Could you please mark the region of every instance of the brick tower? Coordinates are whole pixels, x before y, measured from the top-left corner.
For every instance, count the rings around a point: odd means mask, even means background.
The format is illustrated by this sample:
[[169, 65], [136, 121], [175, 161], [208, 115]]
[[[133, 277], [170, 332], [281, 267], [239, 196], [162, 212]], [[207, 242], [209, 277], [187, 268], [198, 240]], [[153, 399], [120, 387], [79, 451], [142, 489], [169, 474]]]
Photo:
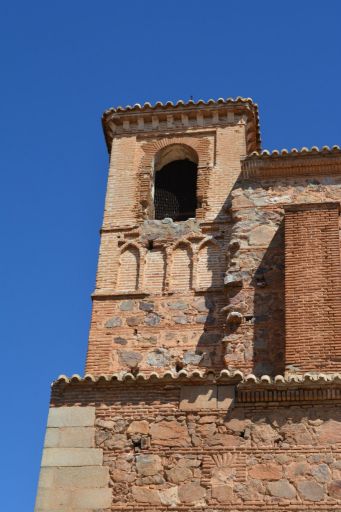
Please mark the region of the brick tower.
[[339, 209], [341, 198], [341, 152], [338, 147], [261, 153], [257, 106], [249, 99], [197, 101], [109, 109], [103, 115], [103, 128], [110, 156], [110, 165], [85, 376], [59, 377], [53, 387], [35, 512], [102, 512], [167, 510], [256, 511], [341, 510], [341, 321]]

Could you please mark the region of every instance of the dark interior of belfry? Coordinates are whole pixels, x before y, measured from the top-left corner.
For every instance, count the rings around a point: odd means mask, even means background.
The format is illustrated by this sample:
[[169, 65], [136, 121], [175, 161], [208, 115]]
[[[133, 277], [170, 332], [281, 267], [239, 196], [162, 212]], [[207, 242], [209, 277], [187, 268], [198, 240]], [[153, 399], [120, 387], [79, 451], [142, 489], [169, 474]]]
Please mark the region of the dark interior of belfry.
[[197, 206], [196, 192], [197, 176], [197, 164], [185, 159], [186, 160], [177, 160], [167, 164], [155, 173], [155, 188], [154, 197], [155, 219], [160, 220], [167, 218], [171, 218], [175, 221], [182, 221], [194, 217]]

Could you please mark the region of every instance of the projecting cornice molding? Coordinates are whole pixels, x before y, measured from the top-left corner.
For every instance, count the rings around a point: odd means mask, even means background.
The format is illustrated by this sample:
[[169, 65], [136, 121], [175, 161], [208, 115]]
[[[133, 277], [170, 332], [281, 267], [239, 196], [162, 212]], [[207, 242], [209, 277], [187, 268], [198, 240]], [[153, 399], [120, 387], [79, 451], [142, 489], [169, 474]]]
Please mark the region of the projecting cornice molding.
[[294, 148], [289, 151], [285, 149], [271, 151], [253, 152], [242, 161], [242, 179], [268, 179], [280, 177], [303, 176], [323, 176], [341, 174], [341, 150], [339, 146], [335, 145], [332, 147], [324, 146], [321, 148], [315, 147], [298, 150]]
[[260, 136], [258, 106], [249, 98], [238, 98], [234, 99], [230, 98], [195, 102], [191, 100], [187, 102], [181, 100], [176, 103], [170, 102], [164, 103], [158, 102], [154, 105], [147, 103], [140, 105], [112, 108], [104, 112], [102, 119], [104, 133], [109, 151], [114, 137], [121, 136], [127, 134], [169, 133], [239, 124], [246, 124], [246, 131], [247, 153], [260, 150]]

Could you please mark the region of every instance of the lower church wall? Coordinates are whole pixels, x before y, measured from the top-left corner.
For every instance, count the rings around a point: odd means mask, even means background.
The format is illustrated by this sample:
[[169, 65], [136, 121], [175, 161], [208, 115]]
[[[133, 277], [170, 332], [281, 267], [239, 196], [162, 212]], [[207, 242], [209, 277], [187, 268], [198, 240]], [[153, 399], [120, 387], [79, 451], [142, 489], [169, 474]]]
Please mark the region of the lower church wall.
[[150, 512], [156, 510], [262, 511], [332, 511], [341, 510], [341, 424], [340, 389], [329, 390], [329, 400], [320, 401], [318, 388], [303, 391], [297, 387], [297, 400], [291, 403], [279, 399], [281, 391], [275, 401], [264, 402], [264, 393], [247, 392], [239, 386], [197, 382], [193, 384], [143, 382], [107, 383], [58, 385], [54, 387], [45, 445], [36, 511], [112, 511], [129, 510]]

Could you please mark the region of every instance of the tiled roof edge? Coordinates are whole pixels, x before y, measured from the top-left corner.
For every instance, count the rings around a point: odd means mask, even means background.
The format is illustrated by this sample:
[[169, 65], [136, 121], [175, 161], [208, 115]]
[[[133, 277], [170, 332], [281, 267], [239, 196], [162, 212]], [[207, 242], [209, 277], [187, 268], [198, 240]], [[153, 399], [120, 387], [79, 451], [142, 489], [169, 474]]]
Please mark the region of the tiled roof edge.
[[105, 116], [114, 113], [143, 112], [160, 109], [165, 110], [170, 107], [173, 108], [177, 107], [200, 106], [207, 106], [229, 104], [243, 103], [247, 103], [257, 108], [257, 104], [255, 104], [251, 98], [235, 97], [237, 98], [227, 98], [210, 99], [206, 101], [201, 99], [197, 101], [191, 100], [186, 101], [182, 100], [178, 100], [177, 102], [168, 101], [165, 103], [158, 101], [154, 104], [149, 103], [151, 102], [146, 102], [142, 105], [137, 103], [133, 105], [128, 105], [124, 107], [120, 106], [110, 108], [104, 111], [103, 116]]
[[189, 372], [182, 370], [178, 372], [167, 371], [161, 374], [154, 372], [149, 374], [141, 373], [134, 375], [128, 372], [122, 372], [118, 373], [97, 375], [87, 374], [82, 377], [77, 374], [68, 377], [64, 375], [60, 375], [51, 385], [79, 383], [97, 383], [134, 382], [139, 383], [148, 381], [152, 382], [157, 381], [169, 381], [198, 380], [213, 381], [217, 382], [226, 380], [236, 383], [248, 385], [277, 385], [300, 384], [309, 384], [314, 383], [318, 384], [333, 383], [341, 383], [341, 373], [316, 373], [294, 374], [286, 376], [278, 375], [273, 378], [267, 375], [258, 377], [253, 374], [244, 374], [238, 370], [235, 371], [223, 370], [219, 373], [196, 370]]
[[284, 148], [280, 150], [275, 149], [270, 152], [269, 150], [264, 150], [260, 152], [256, 151], [253, 152], [249, 155], [244, 158], [244, 161], [259, 159], [266, 159], [270, 158], [273, 159], [281, 157], [289, 157], [319, 155], [341, 154], [341, 149], [339, 145], [334, 145], [330, 147], [326, 145], [320, 148], [316, 146], [312, 146], [311, 148], [303, 147], [301, 149], [293, 148], [289, 150]]
[[[254, 149], [260, 150], [261, 146], [261, 142], [258, 105], [250, 98], [237, 97], [235, 98], [218, 98], [217, 100], [211, 99], [205, 101], [201, 99], [197, 101], [191, 100], [186, 102], [182, 100], [175, 102], [170, 101], [163, 103], [159, 101], [154, 104], [147, 102], [143, 104], [128, 105], [124, 107], [119, 106], [108, 109], [102, 114], [102, 123], [105, 137], [108, 149], [110, 151], [111, 144], [116, 128], [114, 127], [117, 120], [124, 122], [128, 122], [130, 116], [143, 118], [146, 115], [161, 115], [173, 110], [191, 110], [191, 108], [209, 108], [216, 107], [217, 109], [230, 106], [238, 108], [245, 106], [246, 110], [254, 112], [252, 116], [253, 120], [249, 119], [249, 125], [254, 124], [247, 142], [247, 148], [250, 153]], [[144, 131], [143, 126], [133, 126], [134, 133]], [[129, 129], [124, 127], [124, 133], [128, 133]]]

